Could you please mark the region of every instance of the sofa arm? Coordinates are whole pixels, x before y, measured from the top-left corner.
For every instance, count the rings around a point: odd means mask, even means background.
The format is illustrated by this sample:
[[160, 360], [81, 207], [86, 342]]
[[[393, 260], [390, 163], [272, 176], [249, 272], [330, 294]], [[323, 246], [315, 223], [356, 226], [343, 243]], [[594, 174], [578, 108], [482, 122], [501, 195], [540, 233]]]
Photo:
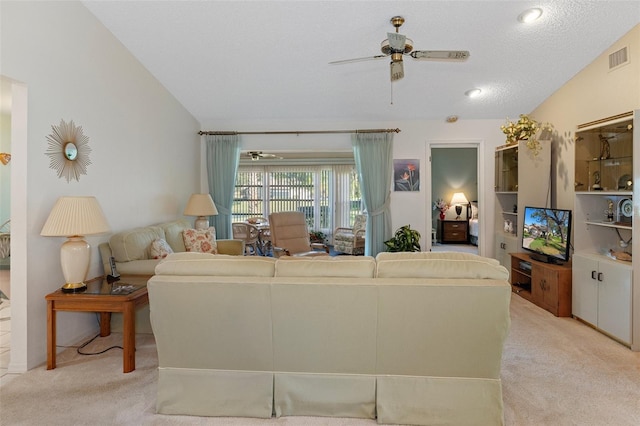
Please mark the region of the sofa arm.
[[244, 255], [244, 241], [240, 239], [222, 239], [217, 241], [218, 254], [236, 255], [240, 255], [240, 256]]
[[112, 255], [112, 251], [108, 242], [102, 242], [98, 247], [101, 258], [103, 269], [104, 274], [109, 274], [111, 269], [109, 260]]

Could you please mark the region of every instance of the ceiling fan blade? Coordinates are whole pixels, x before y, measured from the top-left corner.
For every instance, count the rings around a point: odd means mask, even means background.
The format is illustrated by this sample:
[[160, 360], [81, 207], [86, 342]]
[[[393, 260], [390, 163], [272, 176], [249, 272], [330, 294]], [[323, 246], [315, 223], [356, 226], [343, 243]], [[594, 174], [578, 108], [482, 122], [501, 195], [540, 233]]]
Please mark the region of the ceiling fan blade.
[[393, 82], [401, 79], [404, 77], [404, 73], [403, 62], [401, 61], [395, 61], [397, 62], [392, 61], [390, 64], [390, 72], [391, 82]]
[[409, 54], [412, 58], [420, 60], [445, 61], [453, 61], [457, 62], [466, 61], [470, 55], [469, 51], [447, 50], [438, 50], [440, 51], [432, 50], [416, 50]]
[[374, 55], [376, 56], [368, 57], [355, 58], [351, 59], [341, 60], [329, 62], [329, 64], [343, 64], [357, 62], [372, 60], [379, 59], [387, 57], [387, 55]]
[[401, 34], [395, 33], [387, 33], [389, 44], [393, 52], [394, 51], [398, 52], [402, 52], [405, 50], [405, 46], [406, 36]]

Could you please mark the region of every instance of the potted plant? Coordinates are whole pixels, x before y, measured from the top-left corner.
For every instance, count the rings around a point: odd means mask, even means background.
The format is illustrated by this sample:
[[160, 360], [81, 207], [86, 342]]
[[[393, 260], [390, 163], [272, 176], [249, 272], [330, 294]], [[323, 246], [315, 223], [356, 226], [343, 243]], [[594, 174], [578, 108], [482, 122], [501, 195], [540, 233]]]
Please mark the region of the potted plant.
[[309, 236], [311, 244], [312, 243], [324, 243], [326, 238], [326, 236], [323, 232], [319, 231], [309, 231]]
[[388, 252], [409, 252], [422, 251], [419, 242], [421, 236], [419, 232], [410, 228], [410, 225], [405, 225], [398, 229], [395, 234], [394, 237], [384, 242]]

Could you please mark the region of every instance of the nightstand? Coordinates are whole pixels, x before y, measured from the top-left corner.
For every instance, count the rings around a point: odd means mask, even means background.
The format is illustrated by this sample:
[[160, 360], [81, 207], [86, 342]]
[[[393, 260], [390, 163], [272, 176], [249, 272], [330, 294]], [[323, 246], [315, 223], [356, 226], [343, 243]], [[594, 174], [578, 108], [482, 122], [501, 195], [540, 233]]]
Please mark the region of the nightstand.
[[468, 243], [468, 221], [464, 220], [440, 220], [440, 229], [441, 243], [445, 244], [450, 243]]

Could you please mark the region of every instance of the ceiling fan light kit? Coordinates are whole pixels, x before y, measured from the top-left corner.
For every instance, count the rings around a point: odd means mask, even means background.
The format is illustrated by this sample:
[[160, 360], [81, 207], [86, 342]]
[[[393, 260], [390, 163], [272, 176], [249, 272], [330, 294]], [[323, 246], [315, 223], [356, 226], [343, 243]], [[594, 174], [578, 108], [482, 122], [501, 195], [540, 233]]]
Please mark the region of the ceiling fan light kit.
[[472, 88], [474, 89], [467, 90], [465, 93], [465, 95], [471, 98], [474, 98], [479, 96], [482, 92], [482, 90], [478, 88]]
[[439, 61], [459, 62], [466, 61], [471, 54], [467, 51], [431, 50], [413, 50], [413, 40], [399, 33], [399, 28], [406, 20], [400, 16], [393, 16], [390, 21], [395, 28], [395, 33], [391, 32], [387, 33], [387, 39], [382, 40], [380, 49], [383, 55], [377, 55], [369, 57], [349, 59], [329, 62], [332, 64], [342, 64], [368, 60], [385, 58], [390, 57], [390, 79], [392, 82], [404, 78], [403, 56], [409, 56], [414, 59], [418, 60]]
[[518, 17], [518, 21], [522, 23], [529, 23], [533, 22], [541, 17], [543, 12], [542, 9], [538, 8], [533, 8], [526, 10], [519, 15]]

